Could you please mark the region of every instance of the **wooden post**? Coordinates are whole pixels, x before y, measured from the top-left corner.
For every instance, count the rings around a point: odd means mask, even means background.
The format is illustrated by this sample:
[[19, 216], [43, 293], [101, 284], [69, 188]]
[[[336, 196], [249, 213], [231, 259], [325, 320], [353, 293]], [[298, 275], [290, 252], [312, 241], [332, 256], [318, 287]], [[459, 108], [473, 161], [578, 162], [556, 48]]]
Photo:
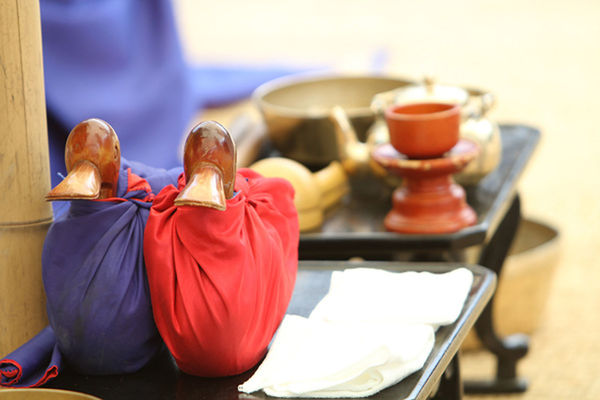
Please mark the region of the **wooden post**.
[[41, 276], [41, 253], [46, 232], [52, 220], [51, 205], [45, 202], [44, 195], [50, 190], [49, 158], [44, 94], [40, 15], [38, 0], [3, 0], [0, 4], [0, 357], [5, 355], [38, 333], [47, 323], [44, 294]]

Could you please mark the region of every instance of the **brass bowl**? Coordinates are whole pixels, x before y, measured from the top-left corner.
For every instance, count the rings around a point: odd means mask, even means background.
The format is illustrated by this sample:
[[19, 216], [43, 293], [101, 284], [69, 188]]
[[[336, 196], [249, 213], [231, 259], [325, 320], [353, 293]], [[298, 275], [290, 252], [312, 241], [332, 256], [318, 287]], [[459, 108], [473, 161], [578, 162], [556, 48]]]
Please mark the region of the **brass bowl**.
[[0, 400], [79, 400], [101, 400], [97, 397], [82, 393], [72, 391], [56, 389], [34, 388], [29, 388], [25, 389], [0, 389]]
[[[494, 326], [497, 334], [502, 337], [517, 333], [534, 334], [537, 328], [543, 323], [547, 301], [551, 293], [554, 277], [559, 263], [561, 252], [561, 238], [558, 230], [544, 222], [523, 218], [502, 270], [495, 296], [493, 307]], [[463, 350], [475, 350], [480, 348], [481, 344], [474, 332], [470, 332], [461, 346]]]
[[336, 105], [343, 108], [354, 128], [359, 140], [365, 141], [368, 130], [375, 120], [375, 111], [370, 107], [373, 97], [377, 94], [415, 83], [414, 81], [399, 78], [370, 75], [349, 76], [304, 74], [285, 77], [273, 80], [258, 87], [253, 94], [253, 100], [263, 115], [269, 135], [274, 147], [286, 157], [291, 158], [310, 167], [320, 168], [332, 161], [340, 159], [334, 124], [330, 119], [331, 110]]

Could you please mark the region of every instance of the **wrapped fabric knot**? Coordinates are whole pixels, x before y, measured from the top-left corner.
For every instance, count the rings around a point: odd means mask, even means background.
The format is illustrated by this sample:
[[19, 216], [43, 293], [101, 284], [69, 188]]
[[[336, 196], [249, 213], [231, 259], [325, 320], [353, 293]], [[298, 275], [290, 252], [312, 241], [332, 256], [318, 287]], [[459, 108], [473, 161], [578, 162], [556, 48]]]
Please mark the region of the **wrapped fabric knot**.
[[93, 201], [85, 200], [74, 200], [66, 214], [53, 223], [47, 235], [42, 256], [44, 286], [47, 294], [47, 310], [50, 324], [54, 331], [60, 352], [73, 367], [80, 372], [90, 374], [110, 374], [136, 371], [146, 364], [160, 349], [161, 342], [153, 320], [143, 258], [143, 233], [154, 195], [148, 182], [128, 169], [119, 174], [117, 197]]
[[50, 325], [33, 338], [0, 361], [0, 386], [23, 387], [40, 386], [58, 375], [64, 358], [77, 371], [87, 374], [111, 374], [133, 372], [143, 367], [163, 346], [153, 319], [143, 258], [143, 233], [154, 195], [153, 190], [159, 191], [165, 185], [176, 182], [182, 168], [166, 171], [122, 159], [115, 197], [98, 200], [73, 200], [66, 212], [53, 223], [47, 234], [42, 256], [42, 274], [47, 297], [47, 311]]
[[283, 318], [293, 291], [297, 269], [299, 232], [297, 214], [293, 201], [293, 189], [287, 181], [277, 178], [265, 178], [247, 168], [237, 171], [234, 196], [226, 200], [226, 210], [186, 205], [177, 206], [174, 201], [186, 185], [186, 179], [183, 173], [179, 179], [178, 187], [167, 186], [155, 198], [145, 231], [144, 246], [146, 265], [155, 320], [160, 333], [180, 368], [187, 373], [203, 376], [226, 376], [241, 373], [256, 365], [266, 352], [268, 344]]

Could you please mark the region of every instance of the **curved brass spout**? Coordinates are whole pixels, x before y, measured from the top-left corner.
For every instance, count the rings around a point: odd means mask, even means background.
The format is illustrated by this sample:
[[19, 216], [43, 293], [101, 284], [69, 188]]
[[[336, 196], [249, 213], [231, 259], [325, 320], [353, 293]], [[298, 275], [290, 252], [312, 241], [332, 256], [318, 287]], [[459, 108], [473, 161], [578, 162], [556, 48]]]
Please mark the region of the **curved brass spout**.
[[346, 113], [342, 107], [338, 106], [334, 106], [331, 110], [329, 117], [334, 126], [340, 160], [344, 168], [349, 175], [354, 175], [368, 170], [370, 157], [369, 150], [369, 146], [365, 143], [359, 141], [356, 133]]
[[391, 187], [395, 187], [399, 186], [401, 182], [401, 178], [389, 173], [383, 167], [373, 160], [370, 154], [372, 150], [375, 146], [389, 142], [389, 135], [386, 121], [383, 115], [386, 103], [391, 92], [376, 95], [372, 102], [371, 107], [375, 116], [375, 121], [368, 130], [366, 143], [360, 142], [354, 129], [345, 111], [341, 107], [337, 106], [333, 107], [330, 114], [330, 119], [334, 125], [341, 163], [348, 175], [364, 178], [375, 177], [381, 180], [387, 185]]

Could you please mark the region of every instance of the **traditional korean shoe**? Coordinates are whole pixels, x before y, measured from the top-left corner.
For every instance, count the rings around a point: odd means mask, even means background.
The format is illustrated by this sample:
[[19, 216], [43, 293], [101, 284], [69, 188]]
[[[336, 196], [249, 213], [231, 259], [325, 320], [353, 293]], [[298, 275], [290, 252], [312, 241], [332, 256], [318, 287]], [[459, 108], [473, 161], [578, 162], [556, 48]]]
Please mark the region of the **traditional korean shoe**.
[[114, 197], [116, 193], [120, 166], [120, 146], [118, 138], [113, 128], [105, 121], [98, 119], [88, 119], [75, 126], [70, 133], [65, 146], [65, 162], [68, 174], [59, 184], [46, 195], [46, 201], [84, 199], [101, 199]]
[[184, 169], [187, 184], [174, 201], [175, 205], [179, 206], [183, 205], [202, 206], [222, 210], [226, 210], [226, 200], [233, 197], [236, 171], [236, 151], [234, 143], [226, 129], [218, 123], [213, 121], [205, 121], [195, 126], [187, 137], [184, 149]]

